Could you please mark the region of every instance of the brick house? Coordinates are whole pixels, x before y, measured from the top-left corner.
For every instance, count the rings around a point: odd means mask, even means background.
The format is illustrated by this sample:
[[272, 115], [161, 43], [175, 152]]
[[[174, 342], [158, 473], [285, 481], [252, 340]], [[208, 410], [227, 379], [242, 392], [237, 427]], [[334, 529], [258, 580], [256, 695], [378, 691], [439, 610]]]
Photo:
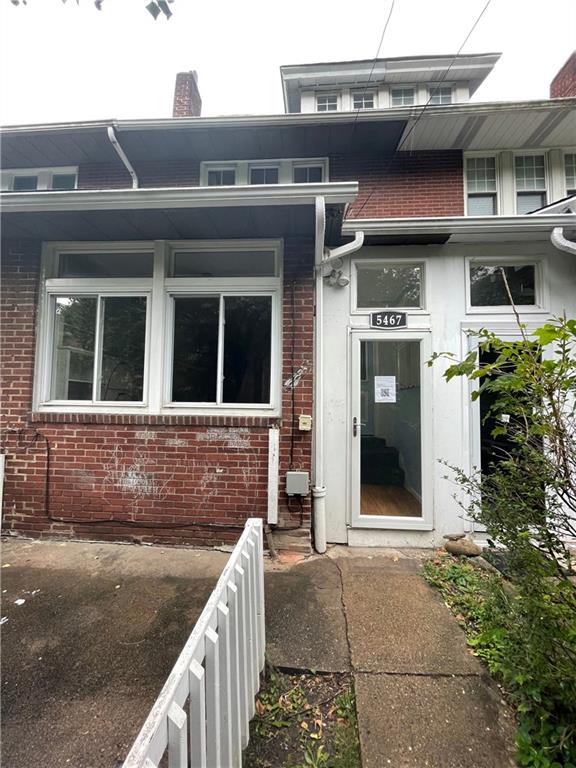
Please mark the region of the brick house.
[[455, 57], [421, 57], [283, 67], [284, 115], [202, 118], [196, 73], [177, 75], [173, 118], [7, 127], [2, 131], [2, 450], [5, 460], [3, 529], [24, 534], [203, 544], [233, 542], [248, 515], [265, 517], [279, 546], [309, 547], [311, 528], [320, 552], [330, 543], [434, 546], [447, 531], [474, 530], [461, 516], [439, 460], [467, 467], [480, 466], [490, 453], [490, 437], [462, 382], [444, 383], [440, 371], [423, 365], [433, 351], [466, 352], [474, 342], [470, 331], [485, 325], [511, 338], [519, 334], [499, 270], [503, 267], [517, 308], [529, 329], [560, 313], [576, 316], [576, 276], [574, 206], [576, 190], [576, 93], [573, 56], [558, 76], [551, 100], [505, 103], [468, 102], [499, 59], [496, 53]]

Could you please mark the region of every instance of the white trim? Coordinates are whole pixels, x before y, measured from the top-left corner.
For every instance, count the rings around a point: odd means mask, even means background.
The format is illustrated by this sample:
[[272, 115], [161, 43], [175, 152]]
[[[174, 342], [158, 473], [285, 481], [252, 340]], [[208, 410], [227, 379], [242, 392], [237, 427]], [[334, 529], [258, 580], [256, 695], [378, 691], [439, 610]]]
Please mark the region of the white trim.
[[[348, 405], [347, 443], [349, 447], [349, 497], [350, 523], [353, 528], [364, 528], [398, 530], [433, 530], [433, 470], [432, 377], [431, 370], [425, 364], [432, 354], [431, 332], [427, 331], [415, 331], [410, 329], [385, 332], [353, 328], [349, 332], [350, 342], [349, 400]], [[354, 438], [352, 427], [353, 418], [360, 415], [360, 341], [420, 341], [420, 391], [421, 395], [420, 406], [422, 494], [422, 517], [393, 517], [360, 515], [360, 445], [361, 431]]]
[[[42, 288], [39, 300], [33, 406], [34, 410], [55, 413], [137, 413], [187, 415], [228, 415], [279, 416], [281, 407], [282, 353], [281, 323], [282, 301], [282, 266], [283, 242], [278, 240], [231, 240], [227, 241], [172, 241], [105, 243], [45, 243], [42, 252]], [[222, 304], [225, 296], [271, 296], [271, 345], [270, 402], [263, 404], [221, 404], [222, 383], [223, 335], [219, 333], [218, 396], [213, 403], [171, 403], [173, 324], [173, 296], [208, 294], [220, 295], [219, 324], [223, 323]], [[98, 297], [98, 309], [104, 296], [146, 296], [147, 312], [142, 402], [135, 402], [50, 400], [53, 364], [54, 322], [53, 296], [81, 295]], [[167, 277], [170, 257], [174, 249], [197, 250], [274, 250], [276, 275], [271, 277], [202, 279]], [[84, 278], [64, 279], [55, 277], [58, 253], [67, 252], [154, 252], [154, 272], [152, 278]], [[93, 395], [98, 392], [98, 374], [96, 370], [93, 382]], [[94, 367], [100, 353], [97, 333]], [[152, 365], [152, 350], [156, 351]]]
[[491, 233], [495, 234], [537, 231], [548, 231], [558, 226], [571, 227], [575, 225], [576, 215], [570, 214], [540, 215], [528, 215], [469, 217], [464, 216], [452, 217], [388, 218], [371, 219], [353, 218], [344, 220], [342, 227], [343, 234], [348, 236], [362, 229], [366, 236], [374, 235], [439, 234], [472, 234]]
[[77, 211], [104, 210], [139, 210], [154, 209], [282, 205], [314, 205], [317, 196], [323, 196], [328, 204], [340, 204], [354, 201], [358, 193], [358, 182], [340, 182], [336, 183], [273, 185], [257, 185], [218, 187], [159, 188], [104, 190], [88, 190], [10, 193], [0, 195], [4, 214], [15, 212]]

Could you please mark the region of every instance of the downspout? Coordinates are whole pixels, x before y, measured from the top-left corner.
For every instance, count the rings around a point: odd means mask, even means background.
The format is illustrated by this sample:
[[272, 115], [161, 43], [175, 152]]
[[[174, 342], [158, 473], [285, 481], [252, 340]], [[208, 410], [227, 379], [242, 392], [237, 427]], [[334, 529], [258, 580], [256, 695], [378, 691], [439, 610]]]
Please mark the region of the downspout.
[[564, 229], [561, 227], [557, 227], [552, 230], [551, 237], [551, 243], [558, 249], [574, 255], [576, 255], [576, 242], [568, 239], [564, 235]]
[[120, 144], [117, 137], [113, 126], [108, 126], [107, 129], [108, 137], [113, 147], [120, 159], [132, 178], [132, 188], [135, 189], [139, 188], [139, 181], [136, 173], [128, 158]]
[[316, 299], [315, 314], [314, 343], [314, 423], [315, 427], [314, 438], [314, 463], [312, 495], [314, 500], [313, 509], [314, 545], [317, 552], [321, 554], [326, 551], [326, 488], [324, 484], [324, 456], [323, 379], [323, 286], [322, 263], [324, 255], [324, 246], [326, 219], [325, 204], [324, 197], [316, 197], [315, 202], [315, 295]]
[[314, 369], [314, 422], [315, 426], [314, 441], [314, 484], [312, 490], [314, 502], [313, 518], [314, 532], [314, 543], [316, 551], [321, 554], [325, 552], [327, 547], [326, 522], [326, 496], [324, 454], [324, 407], [323, 298], [324, 284], [322, 270], [324, 265], [359, 250], [364, 243], [364, 232], [356, 232], [354, 240], [340, 247], [330, 250], [324, 247], [326, 218], [324, 197], [317, 197], [315, 206], [316, 222], [315, 258], [316, 302], [314, 338], [315, 342]]

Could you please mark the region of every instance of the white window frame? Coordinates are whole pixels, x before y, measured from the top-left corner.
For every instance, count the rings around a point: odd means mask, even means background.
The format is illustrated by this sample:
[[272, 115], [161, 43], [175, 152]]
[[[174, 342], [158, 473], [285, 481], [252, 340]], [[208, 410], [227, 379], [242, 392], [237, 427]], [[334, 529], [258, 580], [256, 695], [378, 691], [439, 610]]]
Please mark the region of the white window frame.
[[[327, 91], [325, 92], [321, 91], [315, 93], [314, 97], [314, 101], [315, 111], [318, 113], [327, 113], [341, 111], [342, 107], [342, 96], [340, 92], [334, 91]], [[318, 98], [329, 98], [332, 97], [336, 99], [336, 110], [318, 110]]]
[[[395, 108], [410, 107], [415, 106], [419, 103], [418, 100], [418, 89], [416, 85], [408, 84], [391, 84], [389, 90], [390, 107]], [[413, 97], [413, 101], [411, 105], [403, 104], [393, 104], [393, 92], [400, 90], [405, 91], [409, 90], [412, 91]]]
[[[428, 98], [427, 100], [430, 106], [448, 106], [455, 103], [454, 99], [455, 93], [454, 83], [444, 83], [429, 83], [427, 87]], [[432, 98], [436, 93], [440, 93], [444, 89], [451, 91], [451, 98], [450, 102], [436, 104], [432, 102]]]
[[[352, 263], [350, 292], [351, 304], [350, 315], [366, 316], [378, 311], [392, 311], [396, 310], [405, 312], [409, 315], [429, 315], [429, 305], [427, 271], [427, 263], [425, 259], [379, 258], [354, 259]], [[358, 274], [358, 266], [384, 267], [403, 266], [410, 267], [417, 266], [421, 268], [421, 294], [419, 307], [387, 307], [381, 306], [368, 308], [359, 306], [357, 302]]]
[[203, 186], [208, 186], [208, 179], [209, 171], [218, 171], [223, 172], [233, 170], [235, 173], [235, 180], [233, 185], [215, 185], [216, 187], [227, 186], [235, 186], [239, 183], [238, 180], [238, 171], [236, 163], [209, 163], [211, 164], [206, 164], [205, 175]]
[[277, 182], [273, 183], [264, 183], [263, 186], [274, 186], [281, 183], [281, 166], [279, 162], [260, 161], [260, 162], [250, 163], [247, 170], [247, 184], [252, 185], [251, 179], [252, 171], [262, 169], [266, 170], [269, 169], [276, 169], [278, 173], [278, 178]]
[[[378, 109], [378, 93], [376, 89], [371, 88], [369, 89], [363, 89], [353, 90], [350, 95], [351, 103], [351, 107], [352, 111], [368, 111]], [[373, 107], [354, 107], [354, 99], [359, 96], [363, 99], [367, 96], [371, 96], [373, 101]]]
[[[499, 161], [499, 157], [497, 153], [483, 152], [470, 152], [464, 154], [463, 161], [463, 169], [464, 191], [465, 198], [464, 203], [466, 216], [470, 215], [468, 208], [469, 195], [495, 194], [495, 216], [500, 215], [501, 211], [501, 186], [500, 182], [501, 174]], [[482, 158], [493, 158], [495, 162], [495, 189], [494, 193], [478, 193], [470, 192], [468, 188], [467, 165], [468, 159], [479, 159]]]
[[[252, 168], [267, 167], [278, 167], [278, 184], [293, 184], [293, 168], [304, 166], [321, 166], [323, 170], [323, 183], [329, 181], [329, 161], [327, 157], [314, 157], [310, 158], [281, 158], [259, 159], [236, 161], [202, 161], [200, 165], [200, 186], [207, 186], [208, 180], [208, 172], [212, 170], [229, 170], [234, 169], [236, 173], [236, 186], [250, 185], [250, 172]], [[261, 185], [267, 187], [276, 185]]]
[[[564, 190], [567, 197], [569, 193], [569, 189], [567, 181], [566, 164], [566, 155], [574, 155], [576, 158], [576, 148], [567, 148], [562, 151], [562, 166], [563, 176]], [[576, 184], [573, 192], [576, 193]]]
[[[279, 416], [281, 412], [282, 346], [282, 276], [283, 242], [278, 240], [183, 241], [47, 243], [43, 246], [41, 275], [42, 287], [38, 308], [33, 405], [34, 411], [53, 413], [98, 413], [247, 416]], [[268, 404], [171, 403], [173, 328], [171, 322], [173, 307], [172, 297], [204, 294], [240, 296], [267, 295], [272, 297], [270, 400]], [[56, 296], [147, 296], [147, 322], [143, 387], [143, 401], [136, 403], [124, 401], [117, 403], [113, 401], [50, 400], [54, 337], [54, 300]], [[220, 252], [228, 250], [238, 251], [273, 250], [275, 254], [275, 277], [212, 278], [176, 278], [168, 276], [173, 252], [195, 250]], [[152, 278], [56, 278], [59, 255], [67, 252], [90, 253], [150, 252], [154, 254], [154, 272]], [[154, 366], [151, 362], [151, 350], [161, 350], [154, 358]]]
[[471, 304], [471, 287], [470, 272], [471, 266], [477, 265], [498, 266], [535, 266], [535, 289], [536, 303], [532, 305], [517, 305], [518, 315], [529, 314], [548, 314], [550, 299], [545, 278], [547, 265], [544, 257], [521, 257], [475, 256], [465, 258], [466, 309], [466, 315], [514, 315], [514, 309], [509, 305], [476, 306]]
[[[550, 191], [551, 183], [549, 165], [549, 153], [545, 150], [523, 150], [513, 152], [513, 163], [512, 168], [514, 195], [514, 210], [517, 215], [527, 215], [525, 214], [518, 214], [518, 195], [524, 193], [529, 194], [532, 192], [536, 194], [540, 192], [544, 193], [544, 206], [550, 203]], [[516, 179], [516, 157], [537, 156], [543, 157], [544, 173], [544, 190], [518, 190]]]
[[[14, 179], [20, 177], [36, 176], [38, 180], [36, 190], [32, 190], [28, 192], [52, 190], [52, 179], [54, 175], [75, 175], [75, 180], [74, 189], [77, 189], [78, 179], [78, 166], [68, 166], [66, 167], [50, 167], [32, 168], [4, 169], [0, 171], [0, 187], [2, 191], [13, 191]], [[53, 190], [56, 191], [71, 191], [69, 190]], [[19, 192], [21, 195], [25, 192]]]

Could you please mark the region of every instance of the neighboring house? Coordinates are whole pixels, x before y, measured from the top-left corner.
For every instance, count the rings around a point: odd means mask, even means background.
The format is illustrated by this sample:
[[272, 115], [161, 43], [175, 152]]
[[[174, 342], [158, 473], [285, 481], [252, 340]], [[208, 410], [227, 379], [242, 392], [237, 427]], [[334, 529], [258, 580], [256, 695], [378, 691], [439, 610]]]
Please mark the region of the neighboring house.
[[502, 267], [522, 320], [532, 329], [561, 312], [576, 317], [576, 83], [574, 55], [555, 79], [550, 100], [506, 103], [472, 103], [468, 101], [498, 60], [497, 54], [450, 57], [422, 57], [282, 67], [285, 115], [203, 118], [195, 72], [177, 76], [174, 118], [8, 127], [2, 131], [2, 299], [3, 451], [6, 455], [3, 528], [25, 534], [208, 544], [234, 540], [248, 515], [267, 517], [280, 545], [308, 547], [312, 520], [319, 551], [329, 542], [374, 545], [435, 545], [446, 532], [472, 531], [455, 500], [441, 460], [470, 469], [488, 459], [492, 445], [479, 415], [486, 403], [471, 404], [467, 384], [443, 381], [441, 367], [424, 365], [434, 350], [463, 355], [474, 345], [472, 330], [487, 326], [505, 337], [520, 338], [501, 273]]

